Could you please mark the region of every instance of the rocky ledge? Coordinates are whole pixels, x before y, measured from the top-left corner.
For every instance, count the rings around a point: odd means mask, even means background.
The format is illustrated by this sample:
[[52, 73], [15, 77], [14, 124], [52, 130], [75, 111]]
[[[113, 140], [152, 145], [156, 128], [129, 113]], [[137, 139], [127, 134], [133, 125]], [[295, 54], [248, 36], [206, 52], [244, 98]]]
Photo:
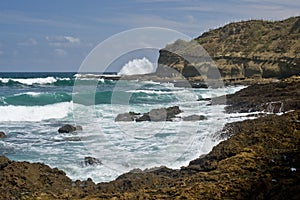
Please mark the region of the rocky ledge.
[[[208, 154], [191, 161], [189, 165], [177, 170], [161, 167], [144, 171], [138, 169], [122, 175], [112, 182], [95, 184], [92, 180], [72, 182], [63, 171], [52, 169], [41, 163], [18, 162], [12, 161], [3, 156], [0, 157], [0, 199], [276, 199], [300, 199], [300, 126], [299, 93], [297, 93], [298, 81], [287, 80], [273, 84], [251, 86], [228, 98], [230, 102], [241, 98], [245, 101], [249, 96], [242, 96], [252, 94], [248, 106], [253, 105], [254, 107], [268, 102], [273, 98], [290, 99], [290, 107], [285, 106], [286, 113], [281, 115], [271, 114], [252, 120], [227, 124], [221, 132], [216, 133], [216, 137], [229, 138], [219, 144]], [[261, 99], [260, 92], [254, 91], [264, 91], [271, 95]], [[234, 102], [230, 107], [239, 108]], [[274, 90], [268, 92], [265, 88], [271, 88]], [[279, 96], [280, 91], [287, 91]], [[289, 107], [294, 111], [287, 112]], [[282, 85], [285, 85], [285, 90], [282, 90]]]
[[[293, 77], [276, 82], [264, 84], [254, 84], [243, 90], [241, 90], [234, 94], [226, 96], [227, 105], [226, 110], [227, 112], [232, 113], [236, 112], [243, 113], [260, 112], [275, 113], [279, 113], [286, 112], [292, 110], [300, 109], [300, 77]], [[217, 104], [220, 102], [224, 101], [224, 97], [220, 97], [218, 98], [212, 99], [212, 104]]]

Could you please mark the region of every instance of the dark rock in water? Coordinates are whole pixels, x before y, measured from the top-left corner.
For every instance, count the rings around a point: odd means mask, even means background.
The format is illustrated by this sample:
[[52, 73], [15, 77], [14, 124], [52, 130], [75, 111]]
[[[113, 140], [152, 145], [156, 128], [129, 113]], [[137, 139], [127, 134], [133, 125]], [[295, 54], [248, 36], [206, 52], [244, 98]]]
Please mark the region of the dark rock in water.
[[182, 120], [185, 121], [198, 121], [208, 119], [204, 116], [202, 115], [189, 115], [191, 116], [183, 117]]
[[144, 114], [140, 117], [136, 119], [136, 122], [149, 121], [151, 121], [149, 114], [150, 113], [146, 113]]
[[99, 159], [92, 157], [85, 157], [84, 160], [84, 166], [91, 166], [102, 165], [102, 163]]
[[152, 109], [150, 112], [143, 114], [144, 115], [136, 119], [137, 122], [146, 121], [152, 121], [156, 122], [161, 121], [172, 121], [172, 118], [175, 118], [177, 114], [181, 113], [182, 112], [177, 105], [172, 107], [156, 109]]
[[6, 138], [7, 137], [5, 133], [1, 131], [0, 132], [0, 138]]
[[83, 130], [81, 126], [76, 126], [76, 127], [69, 124], [67, 124], [58, 129], [58, 132], [61, 133], [69, 133], [77, 131], [81, 131]]
[[210, 101], [212, 99], [210, 98], [200, 98], [196, 101]]
[[134, 121], [140, 113], [130, 112], [129, 113], [125, 113], [117, 115], [117, 117], [115, 119], [116, 122], [121, 121], [129, 122], [130, 121]]
[[174, 118], [175, 116], [176, 115], [181, 113], [183, 111], [181, 110], [180, 110], [178, 106], [172, 106], [174, 107], [170, 107], [166, 108], [167, 113], [167, 117], [170, 118]]

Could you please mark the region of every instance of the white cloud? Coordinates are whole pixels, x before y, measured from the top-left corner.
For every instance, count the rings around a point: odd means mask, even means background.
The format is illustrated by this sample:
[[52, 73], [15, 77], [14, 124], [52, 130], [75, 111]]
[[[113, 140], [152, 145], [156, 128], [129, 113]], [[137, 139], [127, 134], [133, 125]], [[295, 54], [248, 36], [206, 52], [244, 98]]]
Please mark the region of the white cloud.
[[64, 36], [64, 39], [70, 42], [71, 43], [80, 43], [80, 39], [78, 38], [77, 38], [70, 36]]
[[55, 49], [54, 52], [57, 56], [62, 57], [64, 57], [68, 55], [67, 51], [66, 51], [63, 49]]
[[76, 46], [80, 45], [81, 41], [80, 38], [78, 38], [70, 36], [46, 36], [45, 38], [49, 43], [50, 46], [59, 47], [65, 47]]
[[36, 40], [32, 38], [27, 39], [26, 41], [19, 43], [18, 44], [22, 46], [33, 46], [38, 44]]

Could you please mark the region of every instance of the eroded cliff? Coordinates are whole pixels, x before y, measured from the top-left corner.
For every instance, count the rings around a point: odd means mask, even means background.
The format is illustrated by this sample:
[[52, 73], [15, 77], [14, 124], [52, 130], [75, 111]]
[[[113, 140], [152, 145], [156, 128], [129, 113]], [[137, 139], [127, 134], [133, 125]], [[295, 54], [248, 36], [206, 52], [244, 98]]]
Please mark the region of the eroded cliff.
[[[282, 21], [272, 21], [254, 20], [232, 23], [220, 28], [206, 32], [197, 38], [189, 42], [185, 42], [179, 40], [172, 44], [161, 50], [158, 63], [157, 75], [162, 76], [177, 77], [178, 73], [165, 73], [168, 67], [175, 70], [190, 80], [200, 80], [209, 76], [211, 68], [218, 67], [221, 77], [225, 80], [234, 79], [257, 78], [255, 79], [268, 78], [274, 78], [278, 79], [285, 78], [295, 75], [300, 75], [300, 17], [293, 17]], [[202, 50], [202, 46], [207, 52]]]

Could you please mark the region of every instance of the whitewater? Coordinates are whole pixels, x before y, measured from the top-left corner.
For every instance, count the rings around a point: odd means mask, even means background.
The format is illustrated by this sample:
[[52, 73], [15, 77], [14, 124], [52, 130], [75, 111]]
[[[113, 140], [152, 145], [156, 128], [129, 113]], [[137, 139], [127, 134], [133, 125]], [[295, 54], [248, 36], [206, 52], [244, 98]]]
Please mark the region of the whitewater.
[[[144, 169], [163, 165], [173, 168], [179, 168], [185, 165], [202, 154], [207, 153], [222, 140], [215, 135], [226, 123], [245, 119], [246, 117], [240, 114], [225, 114], [223, 105], [210, 105], [209, 98], [220, 96], [236, 92], [244, 87], [202, 88], [182, 88], [176, 87], [171, 83], [160, 83], [149, 81], [120, 81], [99, 79], [93, 95], [94, 105], [86, 104], [80, 100], [74, 100], [73, 86], [78, 76], [74, 73], [0, 73], [0, 131], [4, 131], [8, 137], [0, 140], [0, 154], [4, 154], [11, 159], [21, 161], [40, 162], [63, 170], [74, 180], [91, 178], [96, 182], [111, 181], [123, 173], [136, 168]], [[188, 122], [176, 119], [172, 122], [114, 122], [115, 118], [118, 114], [133, 111], [139, 113], [148, 112], [152, 109], [173, 106], [177, 105], [184, 111], [179, 115], [186, 116], [194, 114], [205, 115], [207, 120], [196, 122]], [[62, 134], [57, 132], [58, 128], [65, 124], [81, 125], [84, 131], [73, 133], [66, 133]], [[81, 163], [87, 155], [100, 159], [103, 165], [95, 166], [85, 166]], [[82, 92], [79, 99], [91, 98], [91, 94]], [[83, 79], [83, 83], [88, 86], [90, 79]], [[142, 63], [149, 65], [146, 61]]]

